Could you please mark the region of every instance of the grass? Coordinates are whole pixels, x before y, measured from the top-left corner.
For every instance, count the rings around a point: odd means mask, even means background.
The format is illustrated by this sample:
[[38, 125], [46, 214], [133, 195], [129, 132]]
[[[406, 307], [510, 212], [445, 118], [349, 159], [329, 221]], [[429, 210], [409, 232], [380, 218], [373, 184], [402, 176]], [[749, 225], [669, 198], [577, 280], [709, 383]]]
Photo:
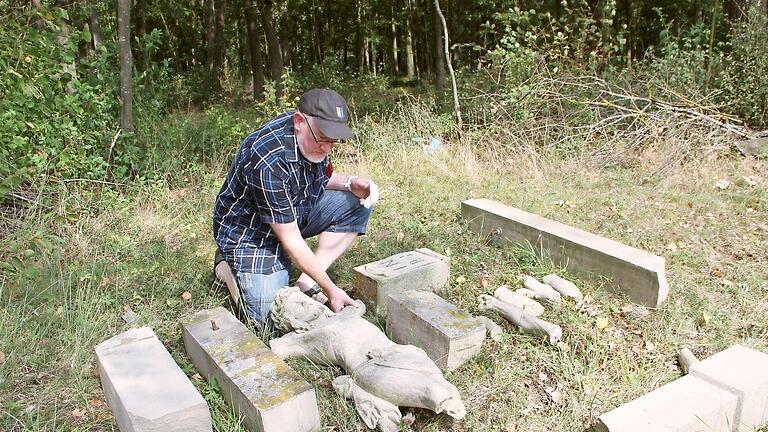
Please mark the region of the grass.
[[[476, 298], [503, 283], [514, 284], [517, 274], [564, 273], [547, 259], [526, 248], [497, 248], [466, 229], [460, 217], [460, 201], [470, 198], [491, 198], [665, 256], [671, 292], [666, 307], [649, 312], [602, 288], [601, 280], [576, 280], [590, 300], [579, 306], [567, 302], [557, 310], [548, 309], [543, 318], [563, 326], [565, 345], [559, 348], [519, 333], [496, 316], [507, 332], [499, 343], [487, 339], [480, 354], [446, 377], [458, 387], [470, 414], [458, 423], [422, 410], [402, 409], [416, 416], [404, 431], [581, 431], [589, 428], [599, 415], [680, 376], [675, 354], [686, 345], [702, 358], [738, 343], [768, 352], [768, 246], [766, 162], [727, 155], [704, 161], [690, 161], [660, 179], [639, 163], [597, 170], [579, 159], [566, 159], [532, 148], [504, 153], [487, 151], [493, 143], [474, 141], [472, 137], [445, 143], [442, 151], [425, 155], [412, 137], [446, 134], [446, 118], [423, 114], [417, 107], [381, 120], [359, 119], [361, 143], [337, 148], [336, 170], [372, 176], [382, 188], [382, 198], [371, 219], [369, 230], [330, 271], [341, 287], [350, 288], [351, 267], [424, 246], [451, 257], [451, 280], [442, 296], [473, 314], [479, 313]], [[162, 182], [69, 191], [51, 212], [33, 212], [17, 223], [6, 241], [21, 245], [22, 270], [0, 276], [0, 429], [11, 431], [72, 431], [117, 430], [94, 370], [93, 345], [128, 328], [120, 318], [126, 305], [138, 314], [142, 324], [150, 325], [210, 404], [216, 431], [240, 431], [240, 419], [223, 400], [216, 384], [200, 380], [184, 351], [177, 319], [185, 313], [226, 304], [224, 293], [210, 283], [213, 248], [210, 217], [212, 203], [226, 170], [234, 145], [200, 170], [193, 170], [170, 186]], [[288, 362], [317, 389], [322, 420], [327, 430], [350, 431], [363, 429], [352, 405], [335, 395], [330, 382], [343, 371], [294, 358]], [[50, 247], [34, 246], [38, 231], [54, 234], [64, 243]], [[720, 178], [732, 181], [725, 191], [713, 187]], [[606, 328], [596, 326], [599, 317], [609, 320]], [[188, 302], [179, 297], [185, 290], [192, 294]]]

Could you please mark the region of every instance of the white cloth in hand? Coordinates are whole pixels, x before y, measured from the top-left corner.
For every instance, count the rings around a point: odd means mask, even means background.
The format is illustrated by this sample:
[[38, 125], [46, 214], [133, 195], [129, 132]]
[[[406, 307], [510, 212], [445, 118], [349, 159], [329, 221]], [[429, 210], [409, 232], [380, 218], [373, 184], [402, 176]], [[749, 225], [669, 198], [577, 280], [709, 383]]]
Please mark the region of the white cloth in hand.
[[373, 180], [369, 180], [370, 182], [370, 192], [368, 196], [363, 203], [364, 208], [370, 208], [374, 206], [378, 202], [379, 198], [379, 188]]

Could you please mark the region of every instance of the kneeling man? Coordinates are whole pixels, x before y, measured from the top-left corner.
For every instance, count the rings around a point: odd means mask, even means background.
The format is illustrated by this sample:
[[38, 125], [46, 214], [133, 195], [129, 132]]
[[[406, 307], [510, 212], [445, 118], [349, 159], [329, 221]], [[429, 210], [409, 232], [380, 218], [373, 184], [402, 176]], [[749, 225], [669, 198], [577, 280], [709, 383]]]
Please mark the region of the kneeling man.
[[[217, 276], [227, 281], [233, 300], [243, 308], [250, 318], [264, 324], [269, 316], [270, 307], [278, 290], [288, 285], [291, 261], [303, 271], [296, 283], [305, 293], [316, 297], [324, 295], [334, 312], [354, 303], [352, 299], [330, 279], [326, 272], [327, 268], [346, 251], [357, 236], [365, 233], [372, 205], [378, 200], [378, 188], [370, 179], [336, 173], [328, 156], [339, 141], [353, 137], [348, 125], [349, 113], [345, 99], [335, 91], [327, 89], [312, 89], [300, 98], [298, 109], [280, 114], [247, 136], [239, 148], [215, 203], [213, 219], [213, 233], [219, 249], [216, 267]], [[317, 249], [313, 253], [304, 239], [319, 234]]]

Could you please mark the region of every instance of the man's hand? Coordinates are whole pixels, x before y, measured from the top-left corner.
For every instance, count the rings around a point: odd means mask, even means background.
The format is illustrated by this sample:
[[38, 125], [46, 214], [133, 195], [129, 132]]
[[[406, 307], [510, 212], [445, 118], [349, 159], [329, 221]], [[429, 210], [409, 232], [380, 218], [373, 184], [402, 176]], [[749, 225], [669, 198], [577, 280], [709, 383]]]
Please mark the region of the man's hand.
[[336, 288], [332, 291], [326, 293], [328, 297], [329, 301], [330, 308], [333, 312], [337, 312], [341, 311], [344, 307], [348, 305], [354, 306], [357, 304], [347, 294], [346, 292], [339, 288]]
[[360, 199], [360, 204], [363, 205], [368, 209], [378, 202], [379, 196], [379, 188], [372, 180], [362, 177], [352, 177], [350, 184], [350, 191]]

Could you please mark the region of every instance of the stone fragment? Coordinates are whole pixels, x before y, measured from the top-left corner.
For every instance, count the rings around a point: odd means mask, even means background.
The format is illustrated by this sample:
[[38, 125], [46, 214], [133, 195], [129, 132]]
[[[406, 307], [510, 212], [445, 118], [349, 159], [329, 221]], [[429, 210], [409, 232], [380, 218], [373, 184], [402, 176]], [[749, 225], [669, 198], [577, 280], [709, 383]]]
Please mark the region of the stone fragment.
[[488, 334], [492, 340], [497, 341], [497, 342], [501, 340], [501, 336], [504, 332], [502, 327], [497, 324], [489, 318], [484, 316], [477, 316], [476, 319], [484, 325]]
[[691, 351], [691, 350], [687, 348], [683, 348], [678, 354], [678, 362], [683, 373], [688, 373], [692, 365], [699, 362], [695, 355]]
[[501, 244], [530, 244], [551, 258], [556, 264], [566, 268], [570, 271], [592, 273], [609, 278], [616, 289], [625, 294], [634, 302], [652, 307], [661, 307], [668, 296], [668, 286], [665, 274], [665, 262], [664, 258], [573, 227], [568, 226], [488, 199], [475, 199], [462, 202], [462, 214], [472, 230]]
[[511, 291], [506, 285], [501, 285], [494, 293], [494, 297], [511, 304], [521, 309], [526, 313], [538, 317], [544, 313], [544, 307], [535, 300], [520, 293]]
[[735, 345], [706, 359], [690, 365], [689, 376], [694, 376], [714, 384], [723, 389], [733, 392], [738, 398], [738, 410], [734, 419], [735, 430], [746, 432], [756, 430], [768, 424], [768, 354], [753, 350], [739, 345]]
[[273, 352], [226, 309], [219, 307], [214, 309], [201, 311], [182, 320], [183, 338], [186, 350], [196, 368], [207, 379], [215, 378], [222, 390], [223, 397], [243, 419], [245, 426], [252, 432], [310, 432], [319, 431], [321, 426], [314, 389]]
[[176, 363], [152, 330], [148, 326], [129, 330], [104, 341], [95, 347], [95, 352], [98, 372], [106, 398], [121, 432], [212, 432], [212, 421], [206, 402]]
[[524, 275], [520, 278], [523, 283], [524, 288], [533, 292], [532, 298], [543, 301], [548, 305], [552, 307], [556, 307], [560, 305], [561, 294], [548, 285], [540, 282], [531, 276]]
[[689, 375], [678, 379], [600, 416], [595, 429], [600, 432], [729, 432], [734, 424], [738, 401], [736, 395], [696, 377]]
[[736, 145], [740, 152], [745, 156], [768, 156], [768, 137], [760, 137], [752, 139], [746, 140], [736, 142]]
[[429, 291], [435, 291], [447, 286], [450, 272], [448, 258], [426, 248], [421, 248], [413, 251], [396, 254], [385, 259], [353, 268], [353, 284], [364, 301], [370, 304], [375, 304], [380, 312], [386, 313], [387, 303], [387, 298], [392, 295], [410, 290]]
[[387, 330], [392, 340], [400, 344], [413, 345], [423, 349], [439, 368], [449, 370], [455, 369], [478, 352], [485, 336], [485, 326], [475, 318], [431, 292], [425, 291], [406, 291], [389, 298], [387, 321]]
[[548, 285], [563, 296], [572, 298], [578, 301], [582, 299], [583, 295], [573, 282], [562, 278], [554, 274], [544, 276], [543, 281], [544, 284]]

